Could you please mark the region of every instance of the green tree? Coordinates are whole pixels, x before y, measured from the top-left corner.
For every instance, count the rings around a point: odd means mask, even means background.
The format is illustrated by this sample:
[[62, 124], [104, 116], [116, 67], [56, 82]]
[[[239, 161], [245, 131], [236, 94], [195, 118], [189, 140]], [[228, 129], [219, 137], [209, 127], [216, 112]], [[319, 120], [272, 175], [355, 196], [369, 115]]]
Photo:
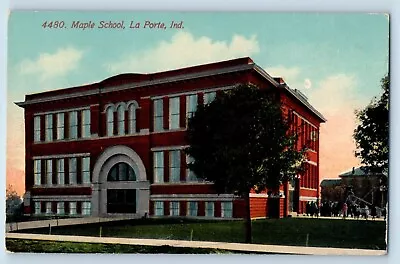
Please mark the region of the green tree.
[[355, 156], [360, 158], [365, 167], [364, 169], [373, 173], [380, 173], [388, 171], [389, 145], [389, 90], [390, 82], [389, 77], [387, 74], [381, 81], [381, 86], [383, 91], [380, 98], [374, 98], [366, 108], [355, 112], [359, 123], [353, 134], [353, 136], [356, 142], [356, 149]]
[[215, 190], [219, 193], [232, 193], [241, 197], [245, 200], [246, 208], [245, 227], [246, 233], [246, 242], [251, 243], [251, 224], [249, 200], [250, 189], [260, 192], [266, 189], [278, 191], [280, 184], [294, 178], [301, 169], [305, 151], [298, 151], [296, 147], [297, 135], [296, 130], [290, 130], [290, 122], [283, 114], [278, 95], [251, 85], [240, 85], [234, 89], [219, 94], [213, 102], [207, 105], [199, 105], [194, 117], [189, 119], [187, 136], [189, 145], [186, 152], [195, 160], [189, 164], [189, 168], [200, 178], [214, 183]]
[[14, 189], [12, 185], [8, 185], [6, 189], [6, 216], [9, 218], [16, 219], [20, 216], [22, 215], [22, 201], [20, 197]]

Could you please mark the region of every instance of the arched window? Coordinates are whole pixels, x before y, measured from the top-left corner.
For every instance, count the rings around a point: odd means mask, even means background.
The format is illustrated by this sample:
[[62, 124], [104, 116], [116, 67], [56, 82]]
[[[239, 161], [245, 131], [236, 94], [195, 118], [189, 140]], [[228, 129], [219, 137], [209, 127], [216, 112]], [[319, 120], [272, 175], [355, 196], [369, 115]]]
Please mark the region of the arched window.
[[133, 134], [136, 133], [136, 106], [134, 104], [130, 104], [129, 107], [129, 134]]
[[136, 176], [134, 171], [131, 166], [126, 163], [121, 162], [119, 163], [118, 163], [113, 166], [108, 174], [107, 180], [110, 181], [136, 181]]
[[114, 132], [114, 112], [112, 107], [108, 107], [106, 111], [107, 121], [107, 136], [112, 136]]
[[125, 133], [125, 110], [123, 106], [121, 105], [117, 107], [118, 119], [118, 135], [124, 135]]

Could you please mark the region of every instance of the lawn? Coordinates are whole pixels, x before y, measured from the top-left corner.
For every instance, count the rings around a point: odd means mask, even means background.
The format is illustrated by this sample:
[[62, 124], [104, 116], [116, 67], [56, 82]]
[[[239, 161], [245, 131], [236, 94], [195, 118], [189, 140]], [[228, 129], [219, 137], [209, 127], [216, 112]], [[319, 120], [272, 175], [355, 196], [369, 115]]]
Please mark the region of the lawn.
[[[262, 244], [303, 246], [372, 249], [386, 249], [385, 237], [386, 223], [382, 221], [348, 220], [294, 218], [286, 218], [282, 219], [266, 219], [253, 221], [253, 243]], [[148, 219], [146, 220], [135, 220], [116, 222], [91, 224], [63, 227], [52, 227], [50, 234], [92, 236], [100, 236], [100, 229], [102, 236], [113, 237], [169, 239], [186, 240], [232, 242], [244, 243], [244, 225], [242, 221], [203, 221], [172, 219]], [[25, 230], [19, 232], [49, 234], [49, 228]]]
[[7, 250], [12, 252], [47, 253], [127, 253], [150, 254], [160, 253], [171, 254], [215, 254], [238, 253], [247, 253], [245, 252], [238, 252], [215, 249], [187, 248], [183, 248], [167, 246], [146, 246], [132, 245], [110, 244], [87, 243], [67, 242], [40, 241], [36, 240], [10, 239], [6, 239], [6, 246]]

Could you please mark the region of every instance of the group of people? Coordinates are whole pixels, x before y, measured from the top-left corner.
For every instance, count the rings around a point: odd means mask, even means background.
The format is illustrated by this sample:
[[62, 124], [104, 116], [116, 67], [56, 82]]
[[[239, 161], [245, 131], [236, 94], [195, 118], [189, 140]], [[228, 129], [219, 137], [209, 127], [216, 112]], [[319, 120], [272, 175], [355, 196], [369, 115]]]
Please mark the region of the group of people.
[[312, 202], [308, 201], [306, 204], [306, 215], [308, 216], [315, 217], [313, 216], [318, 217], [319, 215], [319, 210], [318, 203], [317, 203], [313, 201]]
[[316, 216], [335, 217], [344, 217], [342, 218], [350, 217], [359, 219], [361, 217], [367, 219], [371, 216], [373, 220], [377, 217], [383, 216], [386, 220], [386, 208], [381, 209], [375, 205], [369, 205], [365, 203], [357, 204], [353, 202], [332, 202], [326, 201], [321, 203], [319, 208], [318, 203], [314, 202], [307, 202], [306, 207], [306, 215], [312, 217]]

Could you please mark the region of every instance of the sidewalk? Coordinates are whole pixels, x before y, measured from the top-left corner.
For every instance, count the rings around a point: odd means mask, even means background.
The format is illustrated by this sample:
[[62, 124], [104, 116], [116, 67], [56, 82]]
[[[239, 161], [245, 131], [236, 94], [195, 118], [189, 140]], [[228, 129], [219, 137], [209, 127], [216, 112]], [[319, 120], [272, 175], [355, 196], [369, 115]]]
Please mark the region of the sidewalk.
[[384, 255], [388, 253], [384, 250], [346, 249], [340, 248], [305, 247], [293, 246], [264, 245], [258, 244], [227, 243], [223, 242], [194, 241], [174, 240], [142, 239], [123, 238], [103, 237], [72, 236], [58, 235], [44, 235], [34, 234], [12, 233], [6, 233], [6, 238], [39, 240], [54, 241], [83, 242], [88, 243], [102, 243], [117, 244], [134, 245], [157, 246], [164, 246], [196, 248], [209, 248], [236, 251], [241, 251], [276, 254], [290, 254], [313, 255]]
[[42, 220], [22, 222], [6, 223], [6, 232], [28, 229], [48, 227], [51, 225], [52, 227], [57, 226], [76, 225], [93, 223], [108, 222], [135, 219], [131, 217], [115, 217], [111, 218], [91, 217], [86, 217], [84, 218], [70, 218], [60, 219]]

